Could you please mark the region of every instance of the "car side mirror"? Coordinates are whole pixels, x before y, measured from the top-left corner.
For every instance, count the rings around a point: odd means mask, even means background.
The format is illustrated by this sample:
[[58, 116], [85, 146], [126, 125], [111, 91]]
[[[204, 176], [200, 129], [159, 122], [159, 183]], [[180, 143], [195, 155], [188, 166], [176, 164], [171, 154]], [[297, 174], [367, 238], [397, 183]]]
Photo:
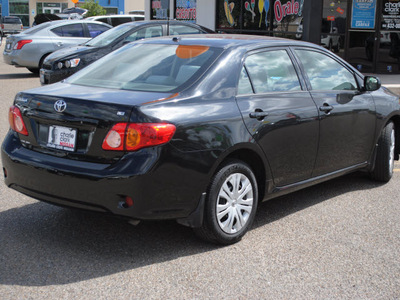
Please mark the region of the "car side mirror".
[[378, 90], [381, 86], [381, 82], [379, 78], [374, 76], [365, 76], [364, 79], [364, 89], [367, 91], [374, 91]]

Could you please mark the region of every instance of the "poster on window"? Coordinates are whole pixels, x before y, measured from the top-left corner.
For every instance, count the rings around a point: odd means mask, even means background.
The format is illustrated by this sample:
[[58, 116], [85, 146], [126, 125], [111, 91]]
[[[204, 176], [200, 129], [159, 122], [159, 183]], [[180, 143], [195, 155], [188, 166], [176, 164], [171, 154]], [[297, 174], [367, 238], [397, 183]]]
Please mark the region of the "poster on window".
[[304, 0], [218, 0], [218, 28], [241, 29], [251, 31], [269, 30], [280, 31], [296, 31], [301, 22]]
[[197, 0], [176, 0], [175, 11], [175, 19], [182, 21], [186, 21], [194, 23], [196, 23], [196, 4]]
[[376, 4], [376, 0], [353, 0], [352, 11], [351, 28], [358, 29], [374, 29], [375, 27]]
[[151, 0], [151, 9], [152, 13], [151, 15], [151, 19], [159, 20], [168, 19], [169, 13], [169, 0]]
[[400, 31], [400, 0], [383, 0], [382, 11], [382, 15], [381, 30], [389, 30], [394, 31], [392, 30]]

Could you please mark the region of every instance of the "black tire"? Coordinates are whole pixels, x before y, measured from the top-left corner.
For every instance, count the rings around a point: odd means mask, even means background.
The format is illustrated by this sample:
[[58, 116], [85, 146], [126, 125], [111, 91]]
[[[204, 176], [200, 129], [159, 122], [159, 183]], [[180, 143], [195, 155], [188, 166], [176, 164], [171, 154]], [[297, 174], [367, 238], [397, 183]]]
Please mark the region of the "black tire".
[[333, 50], [336, 54], [337, 53], [340, 51], [340, 40], [339, 38], [337, 44], [333, 49]]
[[28, 70], [34, 74], [39, 74], [39, 69], [37, 68], [27, 68]]
[[[256, 212], [258, 201], [258, 191], [256, 179], [253, 172], [249, 166], [243, 162], [238, 160], [232, 160], [219, 169], [219, 170], [214, 176], [211, 182], [208, 190], [202, 227], [193, 229], [198, 237], [206, 241], [222, 245], [227, 245], [235, 243], [241, 239], [252, 225]], [[218, 205], [220, 208], [220, 215], [218, 218], [217, 210]], [[236, 189], [232, 183], [238, 182]], [[243, 202], [238, 199], [242, 198]], [[226, 198], [222, 194], [227, 196]]]
[[371, 173], [371, 178], [378, 181], [384, 182], [388, 182], [392, 178], [393, 174], [394, 165], [395, 145], [395, 135], [394, 126], [393, 122], [389, 122], [384, 128], [378, 141], [378, 145], [376, 151], [375, 165], [374, 169]]

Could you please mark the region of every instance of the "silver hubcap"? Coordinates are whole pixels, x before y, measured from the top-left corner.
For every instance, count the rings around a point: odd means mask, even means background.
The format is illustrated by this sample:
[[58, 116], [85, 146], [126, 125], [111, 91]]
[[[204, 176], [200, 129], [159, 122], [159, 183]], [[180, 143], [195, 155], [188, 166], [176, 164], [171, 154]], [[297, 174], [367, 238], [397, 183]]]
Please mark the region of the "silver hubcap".
[[227, 178], [223, 184], [219, 192], [217, 202], [217, 219], [220, 227], [225, 233], [232, 234], [238, 232], [247, 222], [252, 211], [253, 203], [253, 188], [251, 182], [244, 174], [238, 173], [234, 173]]
[[394, 159], [395, 141], [395, 133], [393, 129], [391, 132], [390, 142], [389, 163], [389, 165], [390, 169], [389, 169], [392, 174], [394, 167]]

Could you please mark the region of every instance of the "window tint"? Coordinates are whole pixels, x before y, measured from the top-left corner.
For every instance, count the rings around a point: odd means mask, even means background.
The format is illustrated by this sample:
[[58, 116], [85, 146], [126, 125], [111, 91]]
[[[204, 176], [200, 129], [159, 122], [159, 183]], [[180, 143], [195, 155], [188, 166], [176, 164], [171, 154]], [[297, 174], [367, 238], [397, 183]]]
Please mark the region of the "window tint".
[[194, 34], [200, 34], [201, 32], [200, 30], [189, 26], [179, 25], [170, 25], [170, 35], [175, 35]]
[[66, 25], [55, 28], [51, 30], [54, 33], [59, 36], [68, 37], [84, 37], [82, 24], [68, 24], [70, 25]]
[[146, 38], [157, 37], [162, 36], [162, 27], [160, 26], [152, 26], [144, 28], [143, 28], [133, 33], [127, 37], [125, 38], [124, 42], [130, 42]]
[[250, 56], [246, 59], [245, 64], [254, 88], [256, 93], [260, 93], [282, 91], [291, 91], [302, 90], [295, 70], [288, 54], [285, 50], [277, 50], [275, 51], [271, 51], [259, 53]]
[[132, 18], [130, 17], [113, 17], [115, 18], [111, 18], [111, 25], [113, 26], [117, 26], [124, 23], [131, 22], [132, 22]]
[[357, 84], [352, 73], [335, 60], [324, 54], [318, 52], [307, 50], [298, 50], [296, 52], [301, 61], [309, 79], [313, 90], [357, 90]]
[[88, 28], [90, 35], [90, 37], [94, 38], [95, 37], [100, 34], [109, 29], [109, 27], [98, 24], [87, 23], [88, 27]]
[[108, 18], [106, 17], [102, 18], [99, 18], [95, 20], [101, 22], [108, 24]]
[[238, 86], [238, 95], [248, 94], [252, 94], [253, 92], [253, 90], [246, 70], [243, 66], [240, 76]]

